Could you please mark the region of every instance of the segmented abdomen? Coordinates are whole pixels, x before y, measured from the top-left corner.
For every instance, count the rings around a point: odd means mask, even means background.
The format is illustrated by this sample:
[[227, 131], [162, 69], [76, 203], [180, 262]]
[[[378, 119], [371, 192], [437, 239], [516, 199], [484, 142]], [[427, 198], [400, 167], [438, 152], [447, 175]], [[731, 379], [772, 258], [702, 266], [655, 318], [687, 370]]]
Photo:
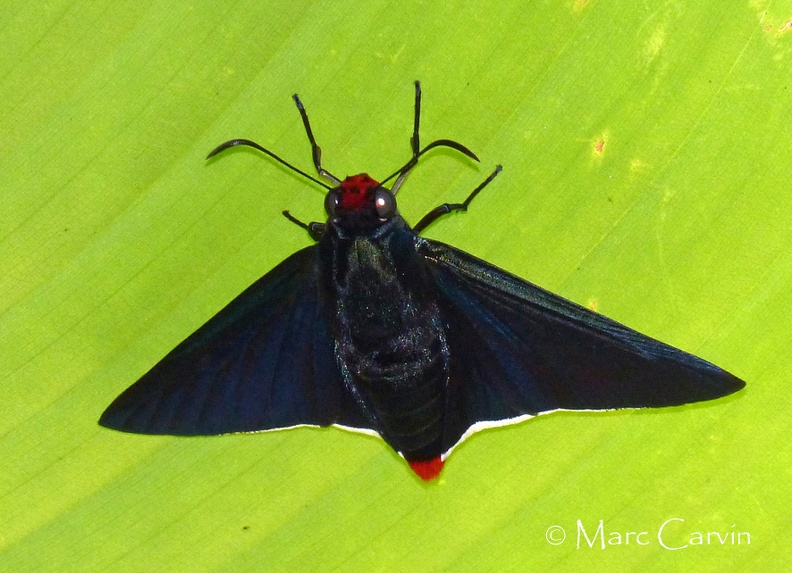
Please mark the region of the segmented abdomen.
[[432, 459], [438, 456], [442, 439], [445, 390], [448, 373], [448, 350], [443, 323], [436, 305], [421, 293], [422, 277], [393, 254], [395, 250], [367, 239], [358, 239], [349, 244], [339, 264], [335, 265], [336, 351], [340, 366], [348, 385], [352, 386], [375, 421], [384, 439], [408, 460]]

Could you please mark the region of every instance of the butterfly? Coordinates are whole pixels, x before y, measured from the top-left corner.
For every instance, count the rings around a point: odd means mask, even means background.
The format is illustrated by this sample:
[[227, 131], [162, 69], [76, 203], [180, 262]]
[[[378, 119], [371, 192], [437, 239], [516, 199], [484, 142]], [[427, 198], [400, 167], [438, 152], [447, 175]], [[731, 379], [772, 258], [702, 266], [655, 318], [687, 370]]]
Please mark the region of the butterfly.
[[293, 95], [309, 140], [315, 169], [328, 185], [247, 138], [228, 141], [213, 149], [207, 159], [231, 147], [251, 146], [326, 189], [327, 221], [306, 224], [285, 211], [286, 218], [308, 231], [316, 243], [292, 254], [244, 291], [111, 403], [99, 420], [102, 426], [127, 432], [187, 436], [266, 431], [304, 426], [335, 426], [382, 437], [424, 481], [437, 477], [452, 450], [477, 430], [520, 422], [536, 415], [561, 410], [601, 410], [674, 406], [723, 397], [744, 388], [745, 382], [709, 362], [658, 341], [541, 288], [458, 249], [419, 235], [428, 225], [447, 213], [466, 210], [472, 201], [501, 171], [500, 165], [461, 203], [439, 205], [411, 228], [398, 212], [395, 196], [419, 158], [432, 149], [446, 146], [478, 161], [474, 153], [458, 142], [441, 138], [421, 148], [419, 139], [421, 87], [416, 81], [411, 159], [382, 182], [362, 173], [340, 180], [322, 167], [320, 150], [301, 99]]

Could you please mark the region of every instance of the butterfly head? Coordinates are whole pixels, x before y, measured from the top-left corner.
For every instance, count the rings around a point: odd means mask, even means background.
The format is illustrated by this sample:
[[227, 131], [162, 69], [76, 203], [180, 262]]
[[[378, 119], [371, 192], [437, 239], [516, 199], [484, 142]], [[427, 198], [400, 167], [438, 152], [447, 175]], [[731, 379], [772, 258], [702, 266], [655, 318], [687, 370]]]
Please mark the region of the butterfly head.
[[325, 199], [325, 208], [332, 224], [340, 227], [349, 232], [365, 233], [369, 232], [390, 220], [397, 214], [397, 206], [395, 197], [391, 191], [383, 187], [366, 173], [346, 177], [337, 188], [330, 189]]

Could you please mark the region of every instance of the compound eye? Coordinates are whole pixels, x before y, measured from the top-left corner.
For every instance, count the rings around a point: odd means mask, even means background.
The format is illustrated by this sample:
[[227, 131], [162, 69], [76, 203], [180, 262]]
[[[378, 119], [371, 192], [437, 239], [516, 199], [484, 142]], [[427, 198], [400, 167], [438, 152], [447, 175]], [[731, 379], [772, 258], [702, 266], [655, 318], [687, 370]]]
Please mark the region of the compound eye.
[[325, 198], [324, 206], [327, 213], [331, 217], [335, 215], [336, 209], [340, 202], [340, 194], [337, 190], [333, 189], [328, 192]]
[[379, 186], [374, 193], [374, 202], [377, 215], [382, 219], [390, 219], [395, 215], [397, 206], [395, 197], [389, 190]]

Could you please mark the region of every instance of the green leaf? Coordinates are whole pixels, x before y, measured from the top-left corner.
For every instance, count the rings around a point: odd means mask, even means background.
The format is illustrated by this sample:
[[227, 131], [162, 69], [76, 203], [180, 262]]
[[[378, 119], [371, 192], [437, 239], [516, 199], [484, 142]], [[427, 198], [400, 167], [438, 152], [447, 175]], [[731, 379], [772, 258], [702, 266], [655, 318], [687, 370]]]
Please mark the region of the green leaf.
[[[0, 136], [1, 242], [0, 279], [0, 571], [567, 571], [772, 570], [792, 559], [784, 533], [790, 528], [789, 335], [792, 325], [792, 196], [789, 192], [792, 26], [792, 2], [585, 1], [373, 2], [101, 2], [54, 0], [42, 3], [0, 3]], [[445, 150], [423, 158], [399, 194], [401, 212], [413, 223], [436, 204], [461, 200], [500, 162], [505, 170], [468, 211], [433, 224], [426, 232], [638, 329], [719, 364], [748, 381], [747, 390], [717, 402], [662, 410], [556, 414], [477, 435], [455, 451], [439, 481], [423, 485], [383, 442], [331, 428], [195, 439], [125, 435], [98, 427], [95, 420], [110, 401], [249, 284], [310, 239], [279, 214], [285, 208], [304, 221], [322, 219], [322, 191], [255, 152], [231, 152], [207, 163], [203, 158], [216, 144], [234, 137], [251, 137], [307, 171], [311, 154], [290, 95], [298, 91], [309, 111], [327, 169], [341, 177], [363, 171], [382, 178], [409, 158], [413, 80], [424, 82], [422, 137], [458, 139], [482, 157], [480, 166]], [[670, 552], [657, 539], [663, 522], [666, 546], [703, 542]], [[602, 519], [601, 535], [590, 548], [579, 531], [593, 538]]]

